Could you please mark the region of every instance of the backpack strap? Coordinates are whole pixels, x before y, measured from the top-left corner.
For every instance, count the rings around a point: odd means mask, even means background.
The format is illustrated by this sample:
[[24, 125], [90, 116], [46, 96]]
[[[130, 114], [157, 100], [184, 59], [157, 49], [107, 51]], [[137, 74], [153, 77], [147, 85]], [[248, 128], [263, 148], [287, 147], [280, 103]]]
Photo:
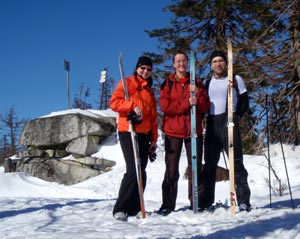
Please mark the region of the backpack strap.
[[210, 83], [213, 75], [211, 71], [204, 79], [203, 81], [203, 85], [207, 92], [208, 93]]
[[167, 78], [167, 83], [169, 87], [170, 93], [173, 85], [173, 81], [169, 78]]
[[233, 87], [235, 88], [238, 98], [239, 96], [239, 91], [240, 93], [239, 89], [238, 84], [235, 73], [233, 76]]

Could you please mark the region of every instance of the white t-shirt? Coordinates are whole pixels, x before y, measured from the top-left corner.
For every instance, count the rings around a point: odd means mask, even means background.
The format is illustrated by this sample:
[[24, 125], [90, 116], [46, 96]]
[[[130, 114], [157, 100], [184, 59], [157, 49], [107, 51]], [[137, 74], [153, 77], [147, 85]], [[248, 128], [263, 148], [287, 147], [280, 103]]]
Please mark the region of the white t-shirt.
[[[213, 115], [217, 115], [222, 114], [226, 112], [227, 100], [227, 99], [228, 77], [221, 78], [217, 79], [213, 77], [212, 78], [209, 85], [209, 90], [210, 104], [211, 102], [210, 109], [210, 114]], [[245, 84], [243, 80], [240, 76], [236, 75], [235, 76], [238, 84], [239, 92], [240, 95], [246, 92], [247, 90]], [[237, 101], [237, 93], [234, 87], [233, 88], [233, 109], [234, 113], [236, 111]]]

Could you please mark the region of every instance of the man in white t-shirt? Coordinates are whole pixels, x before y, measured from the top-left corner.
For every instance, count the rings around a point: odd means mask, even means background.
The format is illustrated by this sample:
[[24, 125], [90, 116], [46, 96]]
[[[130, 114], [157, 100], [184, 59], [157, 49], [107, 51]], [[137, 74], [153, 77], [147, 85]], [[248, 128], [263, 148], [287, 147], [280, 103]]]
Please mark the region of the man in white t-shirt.
[[[205, 148], [204, 159], [205, 163], [203, 169], [202, 178], [202, 182], [200, 186], [199, 202], [200, 208], [205, 209], [210, 207], [214, 203], [215, 195], [216, 171], [220, 156], [221, 151], [224, 150], [228, 153], [228, 139], [227, 116], [227, 95], [228, 91], [227, 60], [225, 53], [221, 51], [214, 51], [210, 58], [211, 68], [213, 72], [212, 77], [203, 82], [206, 87], [210, 98], [210, 107], [207, 122], [205, 140]], [[235, 172], [236, 195], [240, 211], [250, 211], [251, 208], [250, 199], [251, 192], [247, 180], [248, 174], [243, 163], [243, 156], [241, 136], [238, 125], [239, 119], [246, 111], [249, 104], [247, 90], [243, 80], [240, 76], [236, 75], [234, 77], [233, 97], [234, 125], [234, 150]]]

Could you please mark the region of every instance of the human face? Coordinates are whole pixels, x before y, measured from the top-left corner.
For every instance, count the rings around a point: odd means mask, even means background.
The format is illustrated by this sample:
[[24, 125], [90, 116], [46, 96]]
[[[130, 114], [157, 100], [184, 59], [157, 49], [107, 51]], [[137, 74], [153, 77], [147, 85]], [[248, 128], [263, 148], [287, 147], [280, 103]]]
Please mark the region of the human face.
[[187, 56], [186, 58], [185, 54], [179, 53], [175, 55], [173, 61], [173, 66], [175, 69], [177, 74], [178, 73], [182, 75], [186, 75], [185, 74], [187, 70], [188, 62]]
[[224, 75], [227, 71], [227, 66], [226, 62], [222, 57], [218, 56], [216, 57], [214, 57], [211, 62], [211, 67], [215, 74], [219, 76], [220, 76]]
[[152, 73], [152, 69], [151, 67], [146, 65], [141, 65], [143, 66], [139, 66], [137, 69], [137, 74], [141, 76], [142, 78], [146, 79], [150, 77]]

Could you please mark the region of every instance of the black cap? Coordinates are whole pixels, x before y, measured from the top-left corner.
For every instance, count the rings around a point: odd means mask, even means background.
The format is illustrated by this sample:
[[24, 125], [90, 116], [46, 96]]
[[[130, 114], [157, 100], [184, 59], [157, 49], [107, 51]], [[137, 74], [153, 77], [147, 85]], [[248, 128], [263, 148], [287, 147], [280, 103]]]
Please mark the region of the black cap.
[[217, 50], [213, 52], [212, 53], [210, 56], [210, 65], [213, 59], [214, 58], [218, 56], [223, 58], [227, 64], [227, 59], [226, 55], [223, 51]]
[[152, 69], [152, 62], [150, 58], [145, 56], [140, 56], [142, 57], [139, 57], [136, 65], [136, 69], [141, 66], [143, 65], [150, 66]]

